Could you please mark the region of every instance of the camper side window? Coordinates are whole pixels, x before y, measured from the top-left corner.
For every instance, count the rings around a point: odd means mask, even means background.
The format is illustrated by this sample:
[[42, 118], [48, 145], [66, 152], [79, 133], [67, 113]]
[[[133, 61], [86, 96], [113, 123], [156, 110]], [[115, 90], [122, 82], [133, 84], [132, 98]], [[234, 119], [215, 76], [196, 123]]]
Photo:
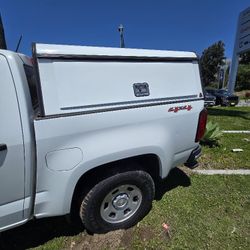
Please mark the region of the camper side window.
[[37, 91], [35, 75], [34, 76], [34, 71], [33, 67], [26, 65], [24, 65], [24, 68], [28, 84], [32, 101], [32, 105], [34, 110], [36, 110], [38, 107], [39, 102], [38, 101]]

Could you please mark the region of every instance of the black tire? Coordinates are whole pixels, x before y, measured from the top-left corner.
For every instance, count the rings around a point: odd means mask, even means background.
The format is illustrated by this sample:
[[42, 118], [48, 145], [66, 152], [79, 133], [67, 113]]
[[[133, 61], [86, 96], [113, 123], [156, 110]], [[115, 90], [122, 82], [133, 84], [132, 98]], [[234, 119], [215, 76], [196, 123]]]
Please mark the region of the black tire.
[[[134, 225], [139, 221], [150, 211], [155, 192], [155, 186], [152, 177], [147, 173], [138, 169], [137, 171], [128, 171], [111, 176], [103, 180], [94, 186], [87, 194], [82, 201], [80, 208], [80, 217], [84, 226], [89, 232], [96, 233], [105, 233], [109, 231], [128, 228]], [[132, 209], [132, 212], [125, 209], [130, 204], [137, 207]], [[111, 209], [115, 210], [115, 213], [112, 212], [108, 215], [103, 215], [106, 209], [108, 214]], [[117, 218], [120, 214], [124, 220], [120, 222]], [[138, 198], [136, 195], [132, 198], [132, 193], [138, 192]], [[121, 192], [124, 188], [129, 191]], [[105, 198], [109, 200], [110, 196], [110, 202], [106, 202]], [[113, 219], [118, 221], [112, 221], [108, 221]], [[108, 205], [108, 209], [104, 207]], [[119, 204], [121, 203], [125, 203], [127, 204]], [[119, 206], [116, 208], [115, 205]], [[117, 193], [115, 193], [117, 188]], [[123, 207], [118, 207], [122, 205]]]

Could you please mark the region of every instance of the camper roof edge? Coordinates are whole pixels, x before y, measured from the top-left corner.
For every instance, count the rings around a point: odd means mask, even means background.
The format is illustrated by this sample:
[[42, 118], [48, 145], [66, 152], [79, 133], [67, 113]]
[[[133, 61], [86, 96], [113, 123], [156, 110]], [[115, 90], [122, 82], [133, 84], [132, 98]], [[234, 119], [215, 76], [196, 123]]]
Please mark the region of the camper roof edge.
[[193, 52], [177, 51], [157, 50], [125, 48], [98, 47], [89, 46], [69, 45], [62, 45], [46, 44], [34, 43], [33, 45], [35, 48], [37, 58], [38, 57], [63, 57], [67, 58], [74, 57], [79, 57], [83, 56], [88, 57], [122, 57], [139, 58], [172, 59], [177, 59], [196, 60], [198, 59], [196, 54]]

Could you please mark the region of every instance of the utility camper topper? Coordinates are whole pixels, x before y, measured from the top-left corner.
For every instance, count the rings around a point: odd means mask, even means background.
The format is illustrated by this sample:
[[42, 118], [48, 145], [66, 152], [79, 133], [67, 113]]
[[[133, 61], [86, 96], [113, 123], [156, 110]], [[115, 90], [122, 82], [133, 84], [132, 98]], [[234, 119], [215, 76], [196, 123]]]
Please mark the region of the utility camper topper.
[[73, 218], [79, 219], [89, 231], [101, 233], [120, 228], [128, 228], [145, 216], [150, 209], [158, 182], [166, 177], [171, 169], [183, 163], [190, 168], [196, 167], [200, 151], [199, 141], [203, 135], [206, 123], [206, 114], [197, 56], [191, 52], [183, 52], [57, 45], [33, 44], [33, 65], [27, 57], [10, 51], [0, 50], [0, 81], [1, 85], [0, 100], [1, 127], [0, 134], [0, 232], [24, 223], [29, 219], [71, 214]]

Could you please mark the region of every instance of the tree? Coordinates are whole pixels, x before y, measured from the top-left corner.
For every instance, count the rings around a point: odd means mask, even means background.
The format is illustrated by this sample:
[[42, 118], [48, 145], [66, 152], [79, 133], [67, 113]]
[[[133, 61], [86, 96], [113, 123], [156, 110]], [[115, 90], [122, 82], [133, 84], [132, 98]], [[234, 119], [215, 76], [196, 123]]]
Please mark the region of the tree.
[[246, 52], [241, 55], [240, 56], [240, 64], [250, 64], [250, 51], [249, 51], [247, 52]]
[[236, 83], [236, 89], [237, 91], [246, 90], [250, 90], [250, 64], [246, 65], [242, 64], [239, 64], [238, 69]]
[[200, 60], [202, 79], [205, 85], [206, 86], [216, 80], [216, 73], [217, 75], [219, 68], [225, 63], [223, 62], [224, 56], [224, 50], [225, 52], [224, 46], [225, 46], [223, 42], [221, 41], [217, 41], [219, 42], [215, 43], [204, 50], [200, 59]]
[[6, 41], [5, 38], [4, 29], [2, 21], [1, 14], [0, 15], [0, 49], [7, 49]]
[[250, 51], [249, 51], [240, 55], [240, 57], [238, 69], [236, 83], [236, 90], [240, 91], [243, 90], [249, 90], [250, 88]]

